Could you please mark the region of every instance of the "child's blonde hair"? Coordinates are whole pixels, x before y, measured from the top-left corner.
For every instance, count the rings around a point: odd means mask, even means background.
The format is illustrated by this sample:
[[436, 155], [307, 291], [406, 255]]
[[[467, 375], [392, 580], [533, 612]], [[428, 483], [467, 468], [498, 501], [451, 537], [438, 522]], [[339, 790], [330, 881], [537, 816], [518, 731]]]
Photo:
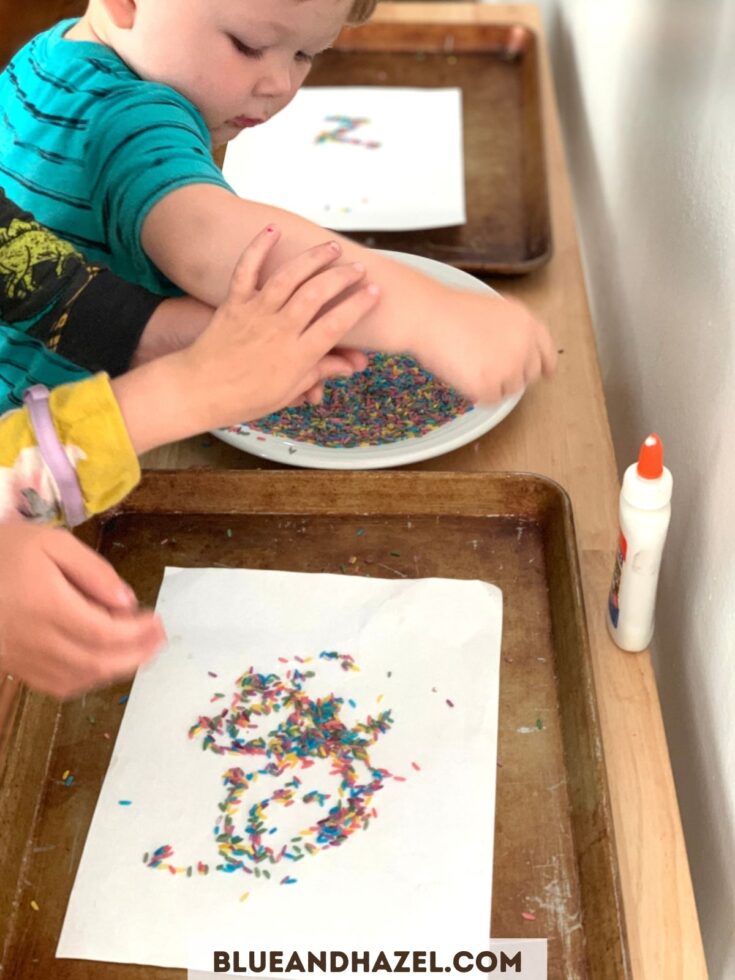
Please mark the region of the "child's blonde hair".
[[360, 24], [368, 20], [374, 11], [377, 4], [378, 0], [354, 0], [348, 18], [348, 23], [353, 24]]

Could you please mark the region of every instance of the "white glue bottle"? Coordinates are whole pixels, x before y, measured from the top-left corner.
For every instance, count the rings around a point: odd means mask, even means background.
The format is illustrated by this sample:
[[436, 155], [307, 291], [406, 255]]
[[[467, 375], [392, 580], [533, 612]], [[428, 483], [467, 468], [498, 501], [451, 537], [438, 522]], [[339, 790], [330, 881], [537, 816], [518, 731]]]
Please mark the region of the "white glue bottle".
[[653, 635], [656, 592], [661, 560], [671, 514], [672, 474], [663, 464], [663, 447], [658, 435], [652, 434], [647, 437], [641, 448], [638, 461], [626, 469], [621, 488], [619, 512], [620, 529], [617, 554], [608, 603], [608, 629], [615, 643], [624, 650], [633, 652], [647, 649]]

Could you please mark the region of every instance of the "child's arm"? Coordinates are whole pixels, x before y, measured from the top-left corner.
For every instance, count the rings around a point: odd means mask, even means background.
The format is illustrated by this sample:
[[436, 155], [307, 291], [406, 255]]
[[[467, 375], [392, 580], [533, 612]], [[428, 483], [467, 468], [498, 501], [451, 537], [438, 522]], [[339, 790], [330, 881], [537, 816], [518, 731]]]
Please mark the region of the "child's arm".
[[[519, 303], [444, 286], [426, 276], [336, 235], [342, 247], [344, 261], [364, 263], [369, 277], [381, 290], [380, 310], [367, 317], [347, 336], [350, 346], [411, 353], [427, 367], [475, 400], [493, 402], [554, 370], [557, 355], [547, 329]], [[242, 200], [221, 187], [199, 184], [177, 189], [153, 206], [143, 225], [142, 245], [153, 262], [177, 285], [207, 303], [220, 303], [241, 248], [263, 224], [276, 221], [283, 235], [265, 267], [265, 275], [297, 253], [323, 239], [325, 231], [307, 220], [275, 208]]]
[[[289, 262], [258, 290], [263, 262], [279, 238], [277, 230], [260, 233], [244, 253], [233, 280], [229, 297], [191, 346], [153, 360], [111, 381], [105, 374], [57, 387], [50, 393], [49, 406], [59, 440], [77, 472], [87, 515], [105, 510], [123, 498], [140, 478], [137, 455], [154, 447], [210, 429], [265, 415], [286, 405], [333, 374], [349, 375], [353, 368], [344, 356], [330, 353], [343, 337], [374, 305], [378, 294], [364, 283], [364, 273], [350, 265], [333, 265], [340, 252], [325, 243]], [[39, 451], [27, 409], [19, 409], [0, 416], [0, 521], [29, 518], [60, 524], [63, 518], [56, 484]]]
[[[215, 309], [189, 296], [168, 299], [119, 278], [105, 268], [88, 263], [80, 253], [12, 202], [0, 187], [0, 317], [7, 325], [22, 324], [22, 331], [9, 329], [0, 337], [0, 377], [9, 390], [0, 394], [0, 411], [19, 400], [29, 375], [41, 381], [48, 380], [44, 365], [57, 364], [56, 354], [71, 362], [72, 375], [80, 374], [72, 365], [93, 373], [103, 371], [114, 377], [127, 370], [190, 345], [210, 323]], [[331, 360], [335, 373], [342, 369], [359, 371], [365, 368], [368, 360], [357, 350], [334, 351]], [[318, 402], [323, 394], [320, 385], [302, 394], [309, 402]], [[43, 351], [26, 342], [26, 333], [54, 352], [44, 357]], [[35, 249], [25, 244], [29, 236], [34, 240]], [[16, 378], [21, 387], [14, 392], [12, 380]], [[60, 383], [52, 366], [55, 383]]]
[[[130, 365], [133, 369], [155, 359], [188, 347], [199, 338], [211, 322], [215, 311], [209, 306], [188, 296], [165, 299], [154, 311], [145, 328]], [[365, 370], [369, 360], [362, 351], [346, 348], [334, 348], [323, 365], [320, 374], [322, 378], [341, 376]], [[320, 381], [310, 389], [302, 391], [293, 400], [293, 404], [299, 404], [305, 401], [311, 404], [318, 404], [323, 396], [323, 383]]]

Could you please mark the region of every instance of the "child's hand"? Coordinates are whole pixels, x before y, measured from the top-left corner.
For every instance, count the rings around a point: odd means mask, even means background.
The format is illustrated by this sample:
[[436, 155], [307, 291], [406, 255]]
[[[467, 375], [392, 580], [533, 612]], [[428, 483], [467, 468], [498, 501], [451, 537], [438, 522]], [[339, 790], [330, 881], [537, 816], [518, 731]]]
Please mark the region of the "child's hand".
[[334, 375], [346, 376], [366, 366], [364, 353], [339, 350], [340, 341], [378, 302], [378, 288], [364, 283], [365, 269], [357, 264], [334, 266], [342, 251], [337, 243], [317, 245], [283, 264], [260, 286], [263, 263], [280, 235], [270, 226], [254, 238], [243, 253], [234, 273], [229, 295], [202, 334], [185, 350], [156, 359], [114, 379], [112, 386], [134, 449], [139, 454], [152, 448], [211, 429], [261, 417], [292, 403], [302, 401], [306, 391], [314, 401], [321, 396], [321, 383]]
[[305, 391], [312, 402], [320, 399], [322, 382], [332, 376], [347, 376], [367, 365], [364, 353], [339, 350], [340, 340], [377, 304], [378, 290], [363, 283], [365, 272], [361, 265], [334, 265], [342, 250], [335, 242], [319, 245], [286, 262], [260, 287], [263, 263], [280, 235], [270, 225], [247, 246], [233, 275], [229, 295], [203, 333], [186, 349], [153, 361], [113, 380], [113, 388], [136, 453], [206, 430], [261, 417], [286, 405], [303, 401]]
[[151, 658], [166, 639], [160, 620], [151, 612], [139, 610], [133, 593], [105, 560], [73, 537], [70, 532], [19, 521], [0, 525], [0, 669], [24, 681], [35, 690], [65, 699], [133, 674], [140, 664]]
[[228, 298], [216, 313], [210, 326], [188, 350], [206, 412], [211, 413], [209, 427], [258, 418], [279, 408], [319, 385], [328, 377], [350, 375], [355, 364], [335, 350], [341, 339], [377, 302], [377, 289], [363, 284], [364, 267], [353, 265], [333, 265], [342, 252], [337, 243], [326, 243], [310, 249], [282, 266], [259, 288], [263, 265], [279, 234], [271, 226], [256, 237], [243, 254], [234, 273]]
[[516, 301], [467, 291], [452, 290], [444, 322], [430, 325], [412, 344], [412, 351], [424, 366], [475, 402], [490, 404], [496, 403], [537, 380], [541, 375], [550, 376], [556, 367], [557, 352], [546, 326], [534, 317], [524, 305]]
[[[145, 327], [131, 363], [131, 369], [154, 359], [189, 347], [204, 331], [209, 325], [215, 312], [213, 308], [191, 297], [184, 296], [165, 299], [154, 311]], [[333, 373], [340, 374], [364, 370], [368, 362], [367, 356], [362, 351], [345, 349], [331, 351]], [[322, 385], [318, 384], [308, 390], [300, 393], [292, 402], [298, 405], [306, 401], [312, 404], [320, 403], [323, 393]], [[257, 291], [254, 286], [252, 296]]]

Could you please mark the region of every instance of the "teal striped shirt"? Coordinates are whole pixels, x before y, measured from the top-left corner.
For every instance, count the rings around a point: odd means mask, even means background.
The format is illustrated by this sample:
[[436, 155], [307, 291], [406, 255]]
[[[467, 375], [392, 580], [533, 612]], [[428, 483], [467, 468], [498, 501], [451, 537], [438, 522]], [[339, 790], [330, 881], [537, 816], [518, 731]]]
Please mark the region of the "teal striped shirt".
[[172, 88], [140, 79], [109, 47], [93, 42], [64, 40], [64, 35], [75, 21], [67, 19], [29, 42], [15, 57], [0, 76], [0, 185], [9, 197], [59, 236], [75, 245], [89, 261], [109, 266], [117, 275], [166, 296], [180, 292], [148, 259], [140, 243], [142, 225], [151, 208], [170, 192], [185, 185], [207, 183], [229, 188], [212, 157], [209, 135], [204, 120], [194, 105]]
[[41, 384], [51, 389], [59, 385], [79, 381], [89, 376], [90, 372], [49, 351], [41, 341], [18, 331], [10, 331], [2, 330], [0, 334], [0, 414], [21, 407], [24, 392], [33, 385]]

